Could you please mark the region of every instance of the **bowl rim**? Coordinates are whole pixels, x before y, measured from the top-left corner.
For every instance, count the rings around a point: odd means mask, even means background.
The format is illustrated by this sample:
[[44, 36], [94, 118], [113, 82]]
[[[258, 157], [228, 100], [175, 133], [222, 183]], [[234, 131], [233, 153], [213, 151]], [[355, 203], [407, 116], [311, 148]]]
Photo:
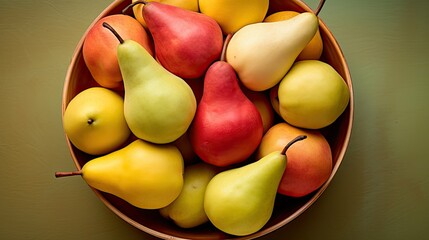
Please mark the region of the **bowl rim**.
[[[309, 200], [303, 205], [286, 218], [267, 228], [263, 228], [257, 232], [249, 235], [240, 237], [234, 236], [230, 239], [254, 239], [272, 233], [298, 217], [316, 202], [331, 182], [339, 168], [345, 156], [350, 140], [352, 132], [354, 115], [354, 94], [350, 71], [347, 61], [341, 48], [331, 31], [319, 16], [319, 26], [321, 30], [334, 46], [335, 53], [342, 57], [340, 65], [343, 67], [344, 74], [343, 78], [348, 86], [350, 94], [349, 104], [346, 110], [348, 114], [347, 130], [340, 150], [334, 166], [329, 177], [322, 186], [315, 191]], [[63, 88], [62, 97], [61, 112], [63, 116], [70, 98], [68, 90], [74, 70], [74, 67], [81, 56], [83, 43], [88, 32], [95, 23], [103, 17], [109, 15], [122, 4], [123, 5], [131, 0], [115, 0], [100, 13], [87, 28], [83, 35], [78, 42], [73, 53], [67, 72]], [[163, 239], [188, 239], [170, 235], [147, 227], [134, 220], [122, 212], [116, 207], [98, 190], [88, 185], [102, 202], [113, 212], [123, 220], [136, 228], [156, 237]], [[78, 170], [81, 170], [81, 166], [73, 149], [73, 145], [65, 134], [66, 141], [73, 161]], [[296, 5], [304, 11], [313, 11], [305, 2], [299, 0], [289, 0], [292, 4]]]

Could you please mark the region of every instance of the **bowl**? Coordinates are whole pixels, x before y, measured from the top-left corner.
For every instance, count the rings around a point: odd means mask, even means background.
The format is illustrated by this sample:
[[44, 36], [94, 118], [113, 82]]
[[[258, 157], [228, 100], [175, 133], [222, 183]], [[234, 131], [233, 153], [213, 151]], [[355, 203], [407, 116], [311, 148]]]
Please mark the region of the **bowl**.
[[[276, 198], [273, 214], [268, 223], [259, 231], [253, 234], [242, 237], [232, 236], [218, 230], [209, 223], [190, 229], [183, 229], [161, 217], [158, 211], [139, 209], [112, 195], [93, 189], [98, 198], [112, 211], [119, 217], [133, 226], [153, 236], [164, 239], [253, 239], [270, 233], [280, 228], [295, 219], [313, 204], [321, 195], [328, 186], [339, 168], [345, 154], [351, 134], [353, 119], [353, 98], [352, 81], [348, 67], [342, 51], [335, 38], [323, 21], [319, 19], [320, 31], [324, 45], [324, 49], [321, 60], [331, 65], [344, 79], [350, 90], [350, 101], [348, 106], [341, 116], [333, 124], [322, 130], [331, 147], [333, 160], [333, 170], [328, 180], [317, 190], [309, 195], [299, 198], [293, 198], [280, 195]], [[72, 58], [67, 72], [63, 90], [62, 107], [63, 114], [71, 99], [84, 89], [97, 86], [85, 64], [82, 54], [82, 47], [87, 31], [78, 43]], [[268, 14], [283, 10], [291, 10], [300, 12], [313, 10], [300, 0], [271, 0]], [[132, 1], [128, 0], [118, 0], [109, 5], [93, 22], [88, 28], [88, 31], [96, 21], [103, 17], [121, 12]], [[66, 136], [67, 144], [76, 167], [80, 170], [85, 163], [94, 157], [80, 151], [72, 145]]]

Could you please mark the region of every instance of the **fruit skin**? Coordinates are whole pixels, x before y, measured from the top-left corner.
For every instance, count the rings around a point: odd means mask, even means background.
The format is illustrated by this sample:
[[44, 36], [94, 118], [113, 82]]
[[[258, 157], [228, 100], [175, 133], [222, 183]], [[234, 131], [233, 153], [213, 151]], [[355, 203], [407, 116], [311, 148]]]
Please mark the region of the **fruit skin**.
[[[296, 60], [298, 61], [303, 60], [317, 60], [320, 58], [323, 51], [323, 42], [319, 29], [318, 29], [314, 36], [311, 40], [298, 56]], [[300, 14], [299, 13], [294, 11], [280, 11], [267, 16], [264, 20], [264, 22], [272, 22], [286, 20], [296, 16]]]
[[256, 154], [256, 158], [261, 158], [274, 151], [280, 150], [297, 135], [307, 135], [307, 140], [295, 143], [286, 153], [288, 161], [286, 169], [284, 173], [278, 189], [278, 193], [288, 196], [295, 197], [299, 197], [306, 196], [320, 187], [329, 177], [332, 171], [332, 155], [330, 146], [324, 136], [317, 130], [300, 129], [283, 122], [273, 126], [264, 136]]
[[186, 132], [193, 120], [196, 110], [196, 100], [191, 88], [184, 80], [171, 73], [161, 66], [141, 45], [134, 41], [130, 40], [126, 40], [118, 46], [118, 60], [123, 77], [125, 90], [124, 105], [124, 114], [128, 125], [132, 132], [139, 138], [155, 143], [163, 144], [172, 142], [176, 140]]
[[102, 25], [103, 22], [107, 22], [117, 30], [124, 39], [132, 39], [136, 41], [140, 44], [152, 55], [153, 53], [151, 40], [146, 31], [137, 20], [129, 16], [121, 14], [116, 14], [114, 15], [106, 16], [95, 23], [88, 32], [84, 41], [82, 50], [83, 58], [90, 72], [94, 79], [100, 86], [113, 89], [123, 89], [122, 76], [119, 67], [117, 57], [117, 51], [118, 41], [109, 30], [105, 29]]
[[182, 190], [183, 184], [183, 160], [179, 150], [173, 144], [166, 144], [162, 145], [154, 144], [138, 139], [123, 148], [116, 151], [89, 161], [82, 167], [82, 176], [87, 183], [92, 187], [119, 197], [137, 207], [145, 209], [158, 209], [166, 206], [175, 200]]
[[267, 12], [269, 4], [269, 0], [203, 0], [199, 0], [199, 6], [200, 12], [215, 19], [218, 22], [222, 29], [224, 34], [234, 33], [244, 26], [249, 24], [258, 22], [262, 22]]
[[279, 85], [278, 93], [279, 103], [279, 110], [280, 114], [285, 121], [294, 126], [311, 129], [318, 129], [323, 128], [333, 123], [344, 111], [348, 105], [350, 96], [348, 87], [342, 77], [336, 71], [333, 67], [326, 63], [316, 60], [305, 60], [296, 62], [291, 69], [281, 81]]
[[318, 18], [313, 13], [305, 12], [291, 19], [277, 22], [266, 22], [250, 24], [242, 28], [233, 35], [226, 49], [226, 61], [231, 64], [237, 73], [242, 84], [247, 88], [254, 91], [264, 91], [278, 84], [293, 64], [299, 54], [313, 37], [318, 28]]
[[[197, 12], [199, 11], [198, 0], [147, 0], [147, 2], [151, 2], [154, 1], [159, 2], [165, 4], [171, 5], [185, 9], [192, 11]], [[135, 18], [146, 28], [146, 24], [143, 15], [143, 10], [144, 4], [140, 4], [133, 6], [133, 13]], [[141, 0], [132, 0], [132, 3], [136, 2]]]
[[186, 132], [176, 140], [174, 141], [174, 145], [178, 148], [181, 153], [184, 160], [185, 165], [189, 165], [198, 161], [197, 155], [195, 153], [192, 148], [189, 137], [189, 133], [188, 131]]
[[164, 208], [160, 209], [160, 212], [163, 217], [173, 220], [175, 224], [183, 228], [193, 228], [209, 221], [209, 220], [204, 210], [204, 198], [206, 187], [209, 182], [219, 171], [216, 167], [202, 162], [187, 166], [184, 173], [184, 184], [180, 195], [171, 204]]
[[82, 91], [71, 100], [64, 111], [63, 120], [63, 127], [67, 136], [74, 146], [84, 152], [94, 155], [99, 155], [108, 153], [119, 148], [127, 140], [131, 133], [124, 118], [123, 109], [123, 98], [112, 90], [100, 87], [93, 87]]
[[217, 61], [208, 70], [205, 76], [203, 95], [198, 107], [189, 133], [190, 141], [195, 153], [205, 162], [218, 166], [227, 166], [244, 161], [256, 150], [262, 137], [263, 131], [262, 119], [258, 110], [252, 102], [245, 96], [240, 87], [235, 73], [232, 67], [227, 63], [223, 61]]
[[207, 187], [204, 200], [204, 209], [211, 223], [220, 230], [233, 235], [242, 236], [254, 233], [261, 229], [268, 221], [271, 217], [273, 210], [278, 187], [287, 163], [286, 156], [282, 150], [273, 152], [256, 161], [238, 168], [235, 168], [221, 172], [212, 178]]
[[279, 115], [280, 115], [279, 106], [278, 92], [278, 88], [279, 84], [277, 84], [269, 90], [269, 97], [271, 105], [274, 111], [275, 112]]
[[258, 110], [261, 116], [263, 124], [263, 133], [265, 133], [274, 123], [274, 111], [269, 98], [267, 94], [264, 92], [257, 92], [244, 89], [243, 90], [243, 91], [247, 97], [251, 100]]
[[215, 61], [219, 59], [222, 51], [223, 43], [223, 37], [221, 28], [213, 19], [203, 14], [191, 11], [173, 6], [156, 2], [148, 2], [143, 9], [143, 15], [145, 19], [147, 27], [151, 34], [154, 42], [156, 59], [168, 70], [179, 77], [186, 79], [198, 78], [203, 76], [209, 66]]

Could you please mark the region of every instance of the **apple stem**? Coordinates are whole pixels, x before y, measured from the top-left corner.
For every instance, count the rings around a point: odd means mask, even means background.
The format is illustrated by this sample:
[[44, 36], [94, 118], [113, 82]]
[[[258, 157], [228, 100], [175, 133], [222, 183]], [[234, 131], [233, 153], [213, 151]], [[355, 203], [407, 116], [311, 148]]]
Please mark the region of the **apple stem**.
[[123, 39], [115, 29], [109, 24], [107, 22], [103, 22], [102, 25], [104, 27], [108, 29], [114, 34], [121, 44], [125, 42], [124, 41]]
[[232, 37], [232, 35], [230, 32], [226, 37], [225, 41], [224, 42], [220, 58], [220, 61], [225, 61], [226, 59], [226, 53], [227, 47]]
[[325, 0], [321, 0], [319, 3], [318, 7], [317, 8], [314, 12], [314, 13], [317, 17], [318, 15], [323, 7], [323, 6], [325, 2]]
[[299, 141], [306, 139], [308, 137], [305, 135], [300, 135], [298, 136], [289, 142], [284, 148], [281, 153], [283, 155], [287, 154], [286, 153], [286, 152], [290, 146]]
[[66, 172], [55, 172], [55, 177], [57, 178], [71, 176], [82, 175], [82, 171], [80, 170], [76, 171]]
[[125, 14], [128, 10], [136, 5], [141, 4], [146, 4], [149, 2], [142, 0], [138, 1], [136, 1], [128, 5], [122, 10], [122, 14]]

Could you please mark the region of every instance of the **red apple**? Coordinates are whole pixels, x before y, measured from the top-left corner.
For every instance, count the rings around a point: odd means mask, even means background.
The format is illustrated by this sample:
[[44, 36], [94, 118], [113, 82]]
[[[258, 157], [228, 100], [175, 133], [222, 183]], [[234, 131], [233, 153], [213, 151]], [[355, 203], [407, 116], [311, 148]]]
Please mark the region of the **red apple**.
[[296, 197], [306, 196], [319, 188], [327, 181], [332, 171], [332, 156], [330, 146], [325, 137], [317, 130], [300, 129], [283, 122], [272, 126], [263, 137], [257, 153], [257, 160], [274, 151], [282, 150], [286, 144], [299, 135], [307, 135], [306, 139], [296, 143], [287, 150], [287, 166], [278, 189], [279, 193], [287, 196]]
[[84, 60], [91, 74], [96, 82], [103, 87], [120, 89], [123, 85], [122, 78], [117, 58], [117, 46], [120, 44], [118, 40], [109, 30], [102, 26], [103, 21], [109, 23], [121, 36], [124, 40], [131, 39], [139, 43], [153, 55], [152, 44], [149, 36], [143, 26], [134, 18], [127, 15], [119, 14], [103, 17], [93, 25], [88, 32], [84, 40], [82, 52]]

